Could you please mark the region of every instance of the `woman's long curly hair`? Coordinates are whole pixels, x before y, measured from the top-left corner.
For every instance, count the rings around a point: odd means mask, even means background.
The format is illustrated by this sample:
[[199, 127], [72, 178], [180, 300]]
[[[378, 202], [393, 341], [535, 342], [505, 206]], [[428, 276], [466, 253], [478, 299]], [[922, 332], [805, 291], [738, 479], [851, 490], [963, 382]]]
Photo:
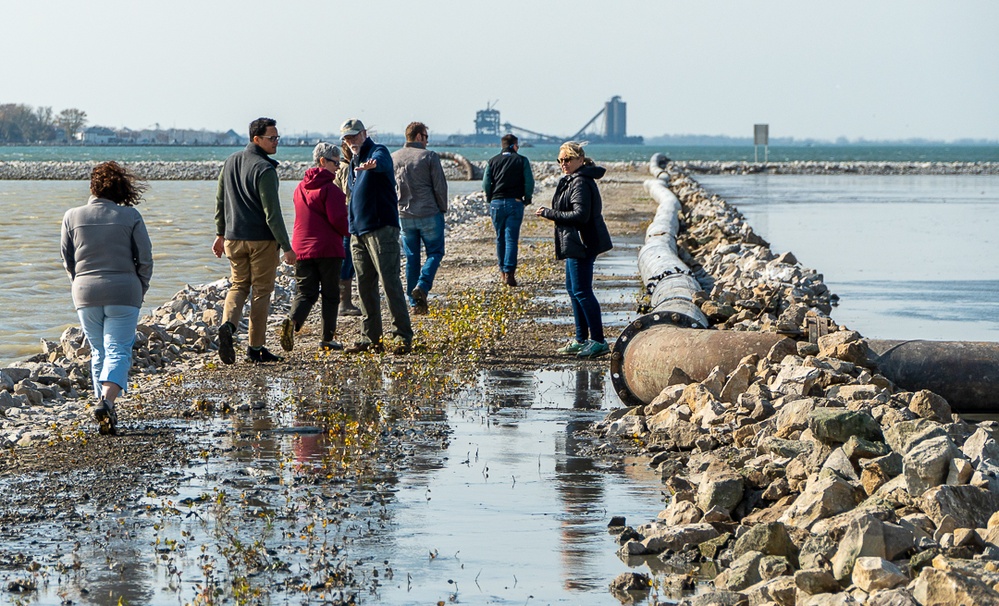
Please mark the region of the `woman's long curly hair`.
[[147, 184], [137, 179], [132, 173], [116, 162], [110, 161], [95, 166], [91, 174], [90, 190], [93, 196], [109, 200], [123, 206], [134, 206], [140, 203], [143, 194], [147, 188]]

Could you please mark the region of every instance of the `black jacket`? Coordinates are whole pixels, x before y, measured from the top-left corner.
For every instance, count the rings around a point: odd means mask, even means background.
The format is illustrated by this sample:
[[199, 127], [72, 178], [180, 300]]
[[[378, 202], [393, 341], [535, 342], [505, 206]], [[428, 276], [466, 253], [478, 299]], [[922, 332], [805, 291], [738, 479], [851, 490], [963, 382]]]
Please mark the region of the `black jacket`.
[[592, 165], [585, 165], [574, 173], [562, 177], [557, 186], [550, 209], [542, 209], [542, 216], [555, 222], [555, 237], [556, 259], [594, 257], [613, 248], [609, 232], [602, 216], [602, 201], [595, 179], [601, 178], [605, 173], [605, 168]]

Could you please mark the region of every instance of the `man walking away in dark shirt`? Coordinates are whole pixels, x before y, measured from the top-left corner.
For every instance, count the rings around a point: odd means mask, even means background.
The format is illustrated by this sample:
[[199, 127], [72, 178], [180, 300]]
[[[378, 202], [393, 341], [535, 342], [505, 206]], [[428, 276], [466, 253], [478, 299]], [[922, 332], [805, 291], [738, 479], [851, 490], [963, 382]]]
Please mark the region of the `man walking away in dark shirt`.
[[530, 204], [534, 191], [534, 178], [528, 159], [518, 154], [519, 146], [517, 137], [512, 134], [508, 134], [502, 137], [502, 152], [488, 160], [483, 179], [483, 188], [490, 206], [490, 214], [496, 234], [496, 247], [502, 282], [511, 287], [517, 287], [515, 275], [519, 242], [519, 235], [525, 207]]

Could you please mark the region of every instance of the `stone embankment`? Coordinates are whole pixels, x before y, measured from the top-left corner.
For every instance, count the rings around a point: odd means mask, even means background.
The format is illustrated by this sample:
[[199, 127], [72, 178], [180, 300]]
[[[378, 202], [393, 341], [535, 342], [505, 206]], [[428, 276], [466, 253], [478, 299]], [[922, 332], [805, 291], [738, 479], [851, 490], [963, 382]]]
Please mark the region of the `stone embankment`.
[[[628, 528], [620, 517], [613, 522], [622, 558], [656, 558], [671, 567], [663, 589], [690, 589], [694, 579], [714, 579], [709, 592], [681, 601], [686, 604], [813, 606], [856, 604], [878, 605], [999, 604], [999, 422], [969, 423], [956, 416], [944, 398], [928, 391], [910, 392], [898, 389], [869, 365], [869, 346], [861, 335], [827, 320], [834, 300], [817, 272], [800, 266], [790, 253], [775, 255], [735, 209], [671, 166], [671, 188], [680, 200], [685, 231], [680, 239], [705, 289], [700, 308], [721, 329], [804, 334], [808, 316], [830, 322], [832, 331], [811, 343], [803, 337], [783, 339], [764, 356], [747, 355], [730, 375], [716, 371], [699, 383], [678, 374], [652, 403], [616, 411], [594, 427], [606, 452], [640, 446], [669, 489], [668, 504], [655, 521]], [[650, 578], [630, 572], [615, 579], [614, 591], [649, 591]]]
[[[92, 422], [89, 406], [93, 401], [90, 373], [90, 348], [80, 328], [74, 326], [65, 330], [58, 341], [42, 340], [42, 352], [26, 360], [0, 369], [0, 448], [36, 446], [74, 435]], [[211, 283], [186, 287], [139, 321], [133, 353], [132, 381], [141, 383], [144, 391], [149, 391], [175, 376], [216, 361], [216, 339], [224, 302], [230, 284], [228, 277]], [[449, 237], [460, 238], [465, 230], [475, 229], [474, 222], [489, 213], [483, 194], [479, 192], [468, 196], [456, 196], [450, 203], [446, 232]], [[272, 300], [269, 334], [275, 334], [281, 321], [287, 314], [295, 288], [293, 267], [281, 264]], [[246, 334], [248, 308], [239, 331]]]
[[[88, 161], [68, 161], [64, 162], [48, 161], [39, 162], [9, 161], [0, 163], [0, 180], [89, 180], [91, 171], [98, 162]], [[141, 179], [152, 181], [165, 180], [217, 180], [224, 161], [136, 161], [138, 162], [122, 162]], [[313, 165], [308, 162], [280, 162], [277, 168], [280, 180], [300, 181], [306, 170]], [[470, 164], [465, 161], [444, 159], [442, 162], [447, 178], [451, 180], [467, 180], [467, 171]]]
[[[673, 163], [674, 169], [693, 174], [797, 174], [930, 175], [953, 174], [999, 175], [999, 163], [981, 162], [824, 162], [812, 161], [759, 163], [710, 161], [706, 162], [682, 161]], [[88, 180], [95, 161], [40, 162], [9, 161], [0, 163], [0, 180]], [[222, 167], [223, 161], [140, 161], [124, 163], [141, 178], [148, 180], [216, 180]], [[486, 163], [481, 161], [470, 162], [455, 153], [441, 160], [448, 180], [468, 180], [469, 168], [476, 179], [480, 179]], [[281, 180], [300, 180], [312, 163], [287, 161], [279, 164], [278, 171]], [[537, 179], [560, 176], [559, 166], [554, 162], [531, 161]], [[599, 162], [610, 170], [642, 170], [647, 166], [647, 162]]]

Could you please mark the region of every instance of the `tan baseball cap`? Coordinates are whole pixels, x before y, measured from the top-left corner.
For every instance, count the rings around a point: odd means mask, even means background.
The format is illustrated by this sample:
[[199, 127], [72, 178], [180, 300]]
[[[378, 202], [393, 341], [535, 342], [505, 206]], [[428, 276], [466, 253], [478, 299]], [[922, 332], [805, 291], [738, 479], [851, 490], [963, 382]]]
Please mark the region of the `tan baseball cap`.
[[365, 130], [365, 127], [360, 119], [349, 119], [342, 124], [340, 128], [341, 136], [353, 136]]

